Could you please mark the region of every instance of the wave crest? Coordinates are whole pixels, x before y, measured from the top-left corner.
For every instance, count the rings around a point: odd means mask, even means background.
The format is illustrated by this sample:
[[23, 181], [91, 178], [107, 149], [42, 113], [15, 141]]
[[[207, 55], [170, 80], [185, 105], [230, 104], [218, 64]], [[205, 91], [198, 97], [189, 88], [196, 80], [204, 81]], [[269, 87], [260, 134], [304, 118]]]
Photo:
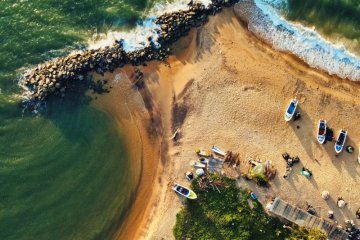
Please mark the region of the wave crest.
[[326, 40], [318, 33], [314, 30], [299, 24], [289, 22], [280, 16], [278, 12], [273, 9], [269, 1], [255, 0], [240, 0], [235, 6], [235, 11], [242, 20], [248, 23], [248, 29], [257, 36], [271, 44], [277, 50], [293, 53], [312, 67], [326, 71], [331, 75], [336, 75], [341, 78], [347, 78], [354, 81], [360, 81], [360, 59], [352, 53], [348, 52], [344, 46], [337, 46]]
[[[166, 13], [177, 12], [181, 10], [187, 10], [190, 8], [189, 4], [190, 0], [178, 0], [174, 2], [157, 3], [146, 13], [146, 17], [136, 25], [136, 27], [128, 31], [109, 31], [105, 34], [97, 35], [93, 38], [101, 40], [91, 40], [89, 43], [89, 49], [96, 49], [107, 46], [111, 45], [114, 41], [122, 39], [123, 46], [122, 46], [125, 52], [130, 52], [141, 49], [147, 46], [149, 46], [150, 42], [155, 46], [159, 46], [158, 42], [157, 42], [159, 34], [161, 31], [161, 27], [155, 23], [157, 17], [162, 15]], [[206, 7], [213, 2], [210, 0], [195, 0], [194, 3], [200, 3]]]

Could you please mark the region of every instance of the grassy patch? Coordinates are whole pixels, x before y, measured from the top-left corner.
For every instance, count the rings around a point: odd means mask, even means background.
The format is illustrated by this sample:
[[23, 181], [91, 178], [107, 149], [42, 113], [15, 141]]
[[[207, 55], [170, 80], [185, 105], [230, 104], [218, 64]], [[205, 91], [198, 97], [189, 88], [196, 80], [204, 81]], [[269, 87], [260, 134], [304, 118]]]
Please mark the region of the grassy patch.
[[[198, 199], [194, 201], [189, 200], [187, 204], [177, 215], [176, 225], [174, 227], [173, 232], [176, 239], [194, 239], [219, 240], [224, 239], [238, 240], [285, 239], [299, 239], [290, 230], [282, 228], [284, 224], [277, 219], [266, 215], [260, 203], [256, 201], [252, 201], [255, 208], [251, 209], [247, 200], [249, 197], [249, 193], [238, 189], [235, 184], [235, 180], [227, 178], [223, 178], [224, 186], [219, 188], [221, 192], [213, 191], [205, 192], [200, 190], [195, 180], [191, 188], [198, 194]], [[301, 229], [297, 229], [297, 236], [308, 236], [309, 232]], [[217, 175], [212, 178], [219, 178]], [[312, 239], [310, 238], [301, 238], [304, 239]]]

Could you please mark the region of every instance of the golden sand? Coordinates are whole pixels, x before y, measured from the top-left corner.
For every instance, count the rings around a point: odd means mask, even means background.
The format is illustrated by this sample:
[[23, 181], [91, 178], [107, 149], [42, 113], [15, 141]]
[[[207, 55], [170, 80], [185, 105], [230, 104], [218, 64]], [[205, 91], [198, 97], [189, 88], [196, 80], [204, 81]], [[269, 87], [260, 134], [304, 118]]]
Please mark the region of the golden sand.
[[[138, 134], [130, 144], [139, 144], [143, 154], [141, 162], [133, 165], [142, 167], [140, 183], [133, 206], [116, 238], [121, 239], [172, 239], [172, 229], [175, 223], [176, 214], [182, 206], [181, 200], [169, 187], [175, 182], [188, 184], [184, 176], [185, 171], [191, 170], [189, 162], [195, 158], [194, 149], [198, 147], [206, 148], [216, 144], [227, 150], [239, 151], [242, 159], [256, 159], [271, 160], [279, 172], [268, 189], [259, 188], [252, 184], [241, 179], [238, 184], [251, 188], [258, 194], [260, 201], [265, 202], [269, 196], [278, 196], [298, 206], [304, 206], [306, 201], [313, 205], [321, 216], [326, 217], [327, 211], [332, 209], [338, 222], [342, 224], [345, 219], [355, 219], [355, 210], [360, 207], [360, 165], [356, 162], [357, 150], [353, 155], [345, 151], [335, 158], [334, 144], [330, 142], [323, 146], [318, 144], [315, 136], [318, 119], [326, 119], [336, 136], [342, 127], [349, 131], [349, 137], [346, 143], [358, 147], [360, 139], [360, 84], [336, 78], [310, 68], [290, 54], [277, 52], [268, 45], [256, 39], [236, 17], [231, 8], [211, 18], [208, 24], [194, 31], [187, 37], [180, 40], [174, 47], [175, 55], [169, 58], [168, 64], [153, 62], [145, 67], [139, 67], [145, 74], [145, 89], [139, 91], [131, 87], [134, 76], [132, 67], [128, 66], [106, 76], [112, 88], [110, 93], [99, 97], [94, 103], [117, 119], [120, 127], [129, 129], [128, 137]], [[285, 123], [283, 115], [288, 102], [294, 96], [300, 100], [299, 107], [302, 117], [300, 121]], [[302, 161], [294, 169], [289, 179], [282, 179], [286, 164], [280, 155], [285, 151], [293, 155], [298, 155]], [[298, 174], [303, 165], [312, 170], [313, 176], [310, 180]], [[180, 129], [180, 139], [176, 145], [169, 139], [176, 127]], [[341, 196], [348, 204], [343, 210], [336, 207], [336, 199]], [[331, 200], [325, 201], [321, 198], [322, 190], [328, 190], [331, 196]], [[115, 81], [117, 73], [121, 76], [121, 80]], [[178, 112], [172, 112], [175, 106]]]

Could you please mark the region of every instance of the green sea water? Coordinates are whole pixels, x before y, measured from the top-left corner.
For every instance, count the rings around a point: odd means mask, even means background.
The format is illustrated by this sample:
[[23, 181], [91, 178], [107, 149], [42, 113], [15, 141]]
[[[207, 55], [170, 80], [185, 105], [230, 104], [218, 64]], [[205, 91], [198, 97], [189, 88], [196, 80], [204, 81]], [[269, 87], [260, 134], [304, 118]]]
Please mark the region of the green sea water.
[[20, 90], [17, 84], [19, 74], [27, 68], [55, 56], [64, 55], [71, 50], [81, 48], [94, 33], [105, 32], [109, 29], [133, 26], [149, 3], [143, 0], [106, 0], [102, 1], [84, 0], [0, 0], [0, 187], [0, 240], [37, 239], [105, 239], [118, 227], [131, 201], [137, 184], [130, 172], [129, 151], [125, 147], [122, 134], [117, 128], [113, 119], [106, 114], [76, 99], [60, 100], [48, 103], [45, 112], [36, 115], [22, 112]]
[[328, 37], [332, 40], [342, 42], [353, 51], [360, 53], [360, 0], [288, 0], [287, 18], [294, 21], [298, 21], [308, 26], [315, 26], [316, 30]]

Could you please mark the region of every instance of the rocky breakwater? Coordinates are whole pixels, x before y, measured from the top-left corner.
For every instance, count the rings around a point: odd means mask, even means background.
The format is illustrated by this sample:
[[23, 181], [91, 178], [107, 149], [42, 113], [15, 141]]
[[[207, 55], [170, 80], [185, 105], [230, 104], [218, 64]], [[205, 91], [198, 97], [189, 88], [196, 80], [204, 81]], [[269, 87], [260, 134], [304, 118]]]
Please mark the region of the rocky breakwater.
[[64, 97], [67, 90], [75, 88], [82, 83], [86, 84], [88, 73], [94, 71], [100, 74], [108, 71], [112, 72], [116, 68], [129, 64], [136, 66], [148, 61], [155, 60], [163, 61], [170, 53], [169, 45], [173, 43], [181, 37], [187, 35], [191, 28], [200, 26], [207, 22], [209, 15], [213, 15], [220, 11], [224, 7], [230, 7], [238, 1], [236, 0], [214, 0], [207, 6], [191, 1], [190, 0], [188, 9], [164, 14], [160, 16], [156, 19], [156, 24], [161, 28], [158, 32], [159, 36], [156, 43], [149, 37], [149, 45], [141, 49], [130, 52], [125, 52], [123, 48], [123, 40], [116, 41], [110, 46], [94, 50], [87, 50], [71, 54], [69, 56], [56, 58], [27, 71], [20, 80], [20, 85], [24, 91], [24, 98], [26, 103], [44, 100], [53, 95]]

